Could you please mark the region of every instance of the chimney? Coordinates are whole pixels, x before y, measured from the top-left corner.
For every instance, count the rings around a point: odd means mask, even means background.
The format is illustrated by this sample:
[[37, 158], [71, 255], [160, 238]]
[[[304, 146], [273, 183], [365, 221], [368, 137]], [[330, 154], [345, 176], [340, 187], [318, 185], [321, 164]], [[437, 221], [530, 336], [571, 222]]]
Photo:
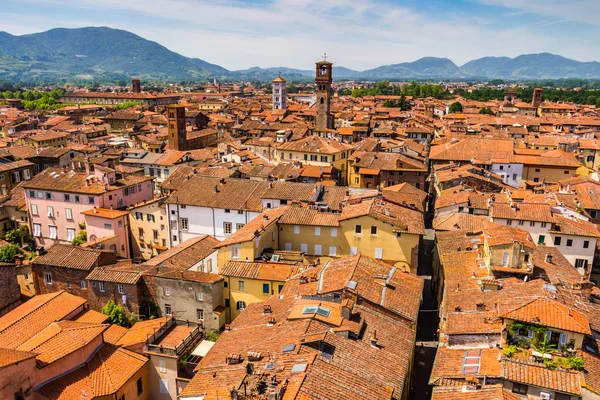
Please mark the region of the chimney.
[[97, 208], [95, 205], [93, 208], [93, 213], [96, 214], [97, 214]]
[[272, 309], [270, 305], [263, 305], [263, 312], [264, 314], [268, 314], [272, 313]]
[[371, 334], [371, 340], [370, 338], [371, 346], [378, 348], [378, 340], [376, 334], [376, 330], [373, 330]]
[[219, 192], [218, 186], [216, 184], [214, 187], [214, 192], [217, 193]]

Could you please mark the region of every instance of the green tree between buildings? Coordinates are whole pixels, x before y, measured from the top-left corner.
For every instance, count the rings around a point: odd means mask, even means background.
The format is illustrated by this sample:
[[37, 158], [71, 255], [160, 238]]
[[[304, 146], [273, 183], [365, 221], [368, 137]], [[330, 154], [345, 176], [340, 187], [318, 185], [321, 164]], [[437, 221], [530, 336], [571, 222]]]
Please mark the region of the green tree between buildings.
[[484, 107], [480, 109], [478, 113], [480, 114], [491, 115], [495, 115], [491, 108], [489, 107]]
[[15, 261], [15, 258], [23, 253], [21, 249], [18, 245], [12, 244], [8, 245], [7, 245], [0, 248], [0, 262], [11, 263]]
[[112, 300], [109, 300], [106, 305], [102, 309], [102, 313], [108, 316], [110, 323], [119, 325], [125, 327], [131, 326], [130, 320], [127, 315], [124, 309], [121, 305], [117, 304]]
[[451, 104], [449, 108], [449, 113], [459, 113], [463, 112], [463, 107], [461, 103], [459, 102], [455, 102]]

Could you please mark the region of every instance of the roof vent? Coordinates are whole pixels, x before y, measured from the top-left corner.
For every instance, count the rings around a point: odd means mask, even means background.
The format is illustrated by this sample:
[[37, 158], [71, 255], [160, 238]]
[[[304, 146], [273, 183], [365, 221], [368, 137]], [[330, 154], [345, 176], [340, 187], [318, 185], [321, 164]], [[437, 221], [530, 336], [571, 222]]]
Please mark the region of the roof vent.
[[371, 334], [370, 343], [371, 341], [371, 346], [378, 348], [378, 338], [377, 340], [376, 330], [373, 330]]
[[240, 354], [228, 354], [226, 358], [226, 363], [229, 365], [237, 364], [241, 363], [242, 359]]
[[272, 309], [270, 305], [263, 305], [263, 313], [266, 314], [270, 314], [272, 313]]

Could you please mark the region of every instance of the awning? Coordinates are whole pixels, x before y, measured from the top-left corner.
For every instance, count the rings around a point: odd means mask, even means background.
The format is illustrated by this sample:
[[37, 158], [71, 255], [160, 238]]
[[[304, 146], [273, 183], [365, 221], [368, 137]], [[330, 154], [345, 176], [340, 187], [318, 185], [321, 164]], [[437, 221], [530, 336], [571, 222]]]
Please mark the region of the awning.
[[202, 340], [198, 346], [193, 350], [191, 354], [195, 356], [204, 357], [210, 350], [214, 345], [216, 343], [208, 340]]

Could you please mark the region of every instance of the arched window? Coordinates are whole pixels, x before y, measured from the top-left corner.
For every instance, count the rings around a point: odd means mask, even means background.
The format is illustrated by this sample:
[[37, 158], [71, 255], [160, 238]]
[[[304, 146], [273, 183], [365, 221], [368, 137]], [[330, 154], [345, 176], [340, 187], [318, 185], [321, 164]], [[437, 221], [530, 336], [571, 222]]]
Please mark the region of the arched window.
[[323, 104], [324, 104], [324, 97], [321, 97], [320, 99], [320, 103]]
[[244, 301], [238, 301], [236, 305], [236, 309], [241, 312], [242, 311], [245, 309], [246, 305]]

